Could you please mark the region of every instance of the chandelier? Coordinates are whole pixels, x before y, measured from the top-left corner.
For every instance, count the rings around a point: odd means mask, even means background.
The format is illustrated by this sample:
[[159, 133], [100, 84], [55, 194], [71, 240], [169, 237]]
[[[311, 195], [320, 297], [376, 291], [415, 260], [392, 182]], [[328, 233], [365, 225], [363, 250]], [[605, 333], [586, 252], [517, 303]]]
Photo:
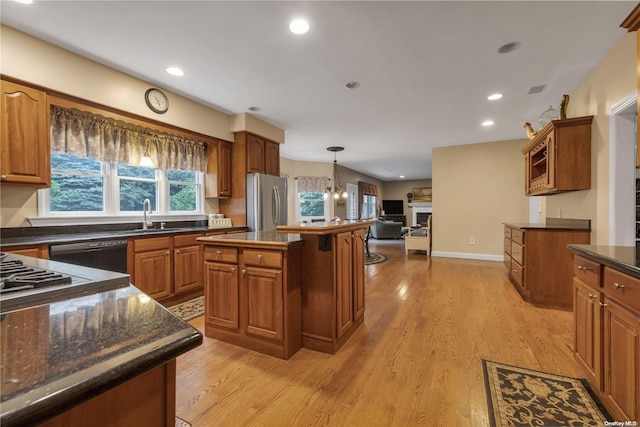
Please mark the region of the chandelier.
[[339, 179], [339, 175], [337, 163], [337, 155], [336, 153], [344, 150], [344, 147], [334, 146], [326, 148], [327, 150], [334, 153], [333, 169], [332, 182], [330, 187], [327, 187], [324, 196], [326, 198], [332, 195], [334, 199], [344, 198], [348, 198], [348, 193], [341, 187]]

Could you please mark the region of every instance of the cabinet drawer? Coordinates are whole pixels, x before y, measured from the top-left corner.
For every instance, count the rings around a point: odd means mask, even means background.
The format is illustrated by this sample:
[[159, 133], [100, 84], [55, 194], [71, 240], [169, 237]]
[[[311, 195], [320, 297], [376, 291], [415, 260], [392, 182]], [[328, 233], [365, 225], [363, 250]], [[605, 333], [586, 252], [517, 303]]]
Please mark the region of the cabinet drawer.
[[238, 252], [237, 248], [225, 247], [205, 246], [205, 260], [210, 261], [214, 261], [232, 263], [238, 263]]
[[636, 309], [640, 310], [640, 279], [635, 278], [607, 267], [605, 267], [603, 285], [605, 292], [611, 297], [619, 301]]
[[519, 229], [512, 229], [511, 235], [511, 239], [515, 242], [520, 244], [524, 244], [524, 231]]
[[512, 235], [512, 231], [511, 227], [504, 226], [504, 234], [505, 238], [510, 239], [511, 239]]
[[510, 271], [511, 267], [511, 259], [510, 255], [506, 252], [502, 255], [504, 255], [504, 264], [508, 272]]
[[514, 262], [511, 262], [511, 266], [510, 273], [516, 283], [521, 287], [522, 287], [523, 279], [523, 267], [522, 267], [518, 264]]
[[523, 255], [524, 247], [514, 241], [514, 242], [511, 243], [511, 257], [512, 257], [514, 261], [521, 265], [523, 264]]
[[136, 239], [133, 244], [134, 252], [142, 252], [146, 251], [168, 249], [170, 246], [170, 241], [171, 237], [158, 237], [156, 238], [148, 238]]
[[177, 247], [198, 245], [197, 238], [205, 236], [201, 233], [193, 233], [195, 234], [178, 235], [174, 236], [174, 246]]
[[282, 252], [278, 251], [265, 250], [253, 249], [246, 249], [243, 251], [244, 261], [244, 265], [251, 265], [269, 267], [282, 268]]
[[505, 253], [510, 254], [511, 252], [511, 241], [509, 238], [505, 237], [504, 240], [504, 251]]
[[587, 282], [597, 287], [600, 287], [601, 265], [598, 263], [590, 260], [579, 255], [574, 255], [574, 266], [573, 268], [574, 276], [578, 277]]

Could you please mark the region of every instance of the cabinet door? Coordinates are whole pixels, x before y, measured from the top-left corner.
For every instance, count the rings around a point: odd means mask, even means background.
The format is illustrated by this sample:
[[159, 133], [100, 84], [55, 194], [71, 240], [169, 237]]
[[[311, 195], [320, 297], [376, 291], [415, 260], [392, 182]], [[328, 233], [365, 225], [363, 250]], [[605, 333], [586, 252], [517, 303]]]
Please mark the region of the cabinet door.
[[265, 173], [265, 159], [264, 154], [265, 144], [265, 140], [252, 134], [247, 134], [247, 173]]
[[353, 232], [353, 255], [352, 259], [353, 281], [353, 299], [354, 321], [358, 321], [364, 314], [365, 308], [364, 268], [364, 230], [358, 230]]
[[171, 296], [171, 254], [168, 248], [154, 251], [134, 253], [134, 285], [154, 299]]
[[0, 103], [2, 129], [0, 142], [1, 148], [0, 173], [2, 184], [19, 184], [40, 187], [50, 187], [49, 115], [46, 94], [47, 93], [5, 81], [0, 81], [2, 96]]
[[207, 262], [205, 265], [206, 276], [205, 281], [205, 309], [206, 317], [205, 321], [210, 325], [235, 331], [239, 331], [239, 289], [237, 265]]
[[248, 335], [255, 335], [279, 341], [283, 340], [284, 333], [283, 310], [283, 282], [281, 270], [248, 267], [243, 270], [243, 299], [247, 302], [242, 306], [247, 309], [246, 318], [246, 331]]
[[265, 141], [265, 173], [276, 176], [280, 176], [280, 163], [279, 144], [275, 142], [271, 141]]
[[202, 250], [200, 245], [193, 245], [195, 246], [181, 247], [174, 250], [174, 290], [176, 294], [194, 289], [197, 289], [203, 286], [202, 280], [203, 264]]
[[231, 197], [232, 193], [232, 143], [220, 140], [218, 143], [218, 154], [217, 158], [218, 166], [218, 197]]
[[600, 305], [600, 293], [594, 288], [578, 278], [573, 278], [573, 285], [574, 330], [574, 348], [575, 354], [579, 362], [581, 362], [586, 371], [591, 375], [591, 379], [597, 386], [600, 390], [602, 383], [601, 353], [602, 353]]
[[335, 261], [336, 265], [336, 330], [336, 338], [339, 339], [350, 329], [353, 323], [352, 280], [352, 253], [353, 241], [351, 232], [344, 232], [336, 235]]
[[639, 393], [640, 379], [640, 317], [605, 297], [604, 312], [604, 386], [605, 394], [618, 414], [612, 414], [627, 420], [636, 420], [640, 418], [640, 397]]
[[547, 137], [547, 149], [546, 147], [547, 155], [547, 172], [546, 189], [552, 190], [556, 188], [556, 149], [555, 132], [551, 132]]

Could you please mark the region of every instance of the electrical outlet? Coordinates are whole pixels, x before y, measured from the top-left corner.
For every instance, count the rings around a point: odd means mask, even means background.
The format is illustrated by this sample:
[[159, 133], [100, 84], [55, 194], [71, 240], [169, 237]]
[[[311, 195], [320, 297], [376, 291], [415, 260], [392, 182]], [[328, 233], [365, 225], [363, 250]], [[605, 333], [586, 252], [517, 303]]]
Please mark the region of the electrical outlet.
[[472, 235], [469, 239], [469, 244], [471, 245], [475, 245], [476, 243], [474, 235], [473, 237]]

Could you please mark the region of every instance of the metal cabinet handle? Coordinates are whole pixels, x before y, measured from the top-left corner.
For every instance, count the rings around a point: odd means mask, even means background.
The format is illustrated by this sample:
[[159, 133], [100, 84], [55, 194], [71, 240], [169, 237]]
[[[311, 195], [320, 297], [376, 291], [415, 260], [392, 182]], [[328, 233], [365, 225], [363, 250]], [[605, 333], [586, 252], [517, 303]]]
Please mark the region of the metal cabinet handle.
[[245, 268], [243, 268], [242, 271], [243, 274], [246, 274], [247, 273], [247, 269]]
[[257, 254], [258, 261], [259, 260], [261, 260], [263, 256], [262, 254]]
[[607, 307], [608, 305], [608, 304], [600, 302], [599, 301], [599, 305], [602, 307]]
[[583, 265], [578, 265], [578, 270], [583, 271], [589, 270], [589, 268], [587, 267], [581, 266]]
[[598, 298], [597, 297], [597, 295], [594, 295], [590, 293], [588, 295], [590, 299]]
[[7, 179], [7, 175], [3, 175], [5, 174], [1, 175], [0, 177], [2, 180], [6, 180]]
[[180, 252], [180, 250], [176, 250], [176, 253], [179, 254]]
[[625, 288], [626, 287], [622, 284], [620, 284], [616, 282], [615, 284], [614, 282], [614, 287], [617, 289], [621, 290]]
[[235, 267], [231, 267], [230, 269], [230, 273], [231, 271], [232, 273], [236, 271], [236, 268]]
[[518, 251], [513, 251], [513, 254], [517, 254], [520, 252]]

